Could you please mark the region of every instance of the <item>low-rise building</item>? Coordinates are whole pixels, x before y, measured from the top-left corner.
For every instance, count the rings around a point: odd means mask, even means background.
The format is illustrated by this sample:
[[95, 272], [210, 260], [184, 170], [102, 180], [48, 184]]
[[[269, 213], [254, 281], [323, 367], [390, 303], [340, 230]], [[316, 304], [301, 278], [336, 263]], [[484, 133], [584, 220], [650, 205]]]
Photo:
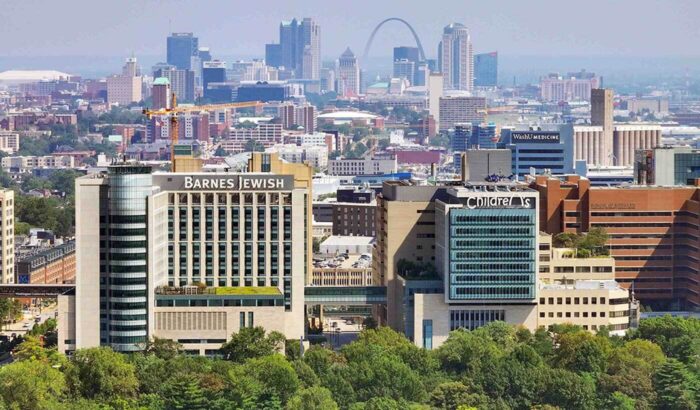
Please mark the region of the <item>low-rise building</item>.
[[75, 168], [75, 160], [72, 156], [54, 155], [48, 155], [46, 156], [23, 156], [5, 157], [1, 159], [2, 168], [5, 172], [22, 174], [31, 173], [40, 168], [49, 168], [58, 169]]
[[548, 327], [555, 324], [569, 323], [580, 326], [584, 329], [595, 332], [605, 327], [613, 334], [622, 335], [637, 321], [638, 307], [629, 290], [622, 287], [615, 281], [615, 259], [611, 257], [577, 257], [577, 249], [557, 248], [552, 247], [552, 237], [542, 233], [539, 237], [539, 261], [538, 326]]
[[395, 157], [388, 159], [370, 158], [356, 159], [340, 158], [328, 160], [328, 175], [346, 176], [367, 175], [377, 175], [397, 173], [397, 159]]
[[222, 148], [228, 153], [237, 153], [245, 151], [246, 144], [251, 140], [262, 145], [265, 149], [277, 144], [282, 143], [282, 125], [273, 123], [261, 123], [252, 128], [232, 128], [229, 133], [228, 138], [220, 142]]
[[266, 152], [274, 152], [278, 153], [279, 157], [288, 162], [295, 163], [303, 163], [307, 162], [313, 167], [319, 169], [327, 167], [328, 161], [328, 149], [324, 146], [305, 145], [299, 146], [292, 144], [278, 144], [266, 149]]
[[19, 150], [20, 142], [20, 134], [16, 132], [10, 131], [0, 131], [0, 151], [10, 155], [14, 154]]
[[378, 283], [372, 269], [371, 257], [364, 255], [353, 254], [346, 257], [341, 256], [335, 259], [327, 260], [315, 261], [311, 279], [311, 286], [376, 286]]
[[76, 267], [75, 252], [75, 242], [69, 242], [64, 244], [43, 249], [39, 249], [17, 260], [16, 267], [16, 283], [37, 284], [54, 284], [73, 283], [75, 280]]

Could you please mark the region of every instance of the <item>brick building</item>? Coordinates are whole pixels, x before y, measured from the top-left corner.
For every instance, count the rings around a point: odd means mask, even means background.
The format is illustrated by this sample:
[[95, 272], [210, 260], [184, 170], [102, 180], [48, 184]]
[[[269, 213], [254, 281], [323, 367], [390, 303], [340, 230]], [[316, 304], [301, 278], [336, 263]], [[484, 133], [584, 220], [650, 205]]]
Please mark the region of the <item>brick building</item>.
[[540, 192], [540, 226], [543, 231], [553, 234], [564, 232], [586, 232], [595, 227], [604, 228], [610, 236], [608, 244], [610, 251], [616, 262], [616, 280], [624, 286], [633, 289], [636, 296], [644, 304], [650, 304], [665, 308], [693, 309], [700, 306], [700, 208], [700, 180], [693, 186], [676, 186], [670, 187], [648, 186], [592, 187], [589, 180], [576, 176], [566, 176], [563, 180], [545, 176], [530, 177], [530, 187]]

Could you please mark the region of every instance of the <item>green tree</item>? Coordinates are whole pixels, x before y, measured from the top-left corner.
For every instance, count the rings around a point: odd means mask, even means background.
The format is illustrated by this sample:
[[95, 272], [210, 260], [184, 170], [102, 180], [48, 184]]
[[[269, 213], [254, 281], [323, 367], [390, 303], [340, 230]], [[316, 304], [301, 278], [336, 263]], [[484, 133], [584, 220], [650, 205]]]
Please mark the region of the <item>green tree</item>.
[[15, 224], [15, 235], [29, 235], [31, 226], [27, 223], [25, 222], [17, 221]]
[[155, 356], [166, 360], [171, 359], [175, 357], [182, 352], [182, 345], [179, 343], [171, 339], [154, 337], [146, 343], [144, 351], [147, 353], [155, 355]]
[[40, 361], [31, 360], [15, 362], [0, 368], [0, 396], [7, 408], [16, 409], [53, 409], [57, 407], [57, 401], [61, 399], [64, 393], [65, 385], [64, 375], [59, 371], [53, 368], [47, 363]]
[[81, 397], [103, 401], [108, 401], [118, 398], [131, 398], [136, 396], [138, 385], [134, 366], [126, 361], [124, 356], [106, 347], [93, 348], [77, 350], [72, 359], [72, 365], [67, 373], [68, 386], [75, 397]]
[[321, 383], [319, 378], [310, 366], [301, 360], [297, 359], [297, 360], [292, 361], [292, 365], [299, 379], [302, 386], [306, 388], [318, 385]]
[[179, 374], [168, 381], [163, 389], [166, 408], [174, 410], [203, 410], [208, 409], [208, 403], [203, 390], [199, 385], [197, 380], [193, 375], [183, 374]]
[[604, 408], [612, 410], [636, 410], [636, 400], [630, 397], [623, 393], [619, 392], [615, 392], [603, 401]]
[[284, 403], [296, 392], [299, 387], [299, 379], [292, 366], [281, 354], [272, 354], [271, 355], [250, 359], [243, 365], [243, 371], [263, 385], [263, 391], [277, 397]]
[[286, 407], [289, 410], [337, 410], [338, 406], [334, 400], [329, 390], [323, 387], [316, 386], [299, 390], [289, 401]]
[[605, 371], [607, 363], [607, 358], [611, 348], [608, 339], [594, 336], [588, 332], [584, 331], [564, 334], [557, 338], [559, 346], [555, 354], [555, 363], [559, 366], [578, 373], [585, 372], [592, 372], [596, 373]]
[[440, 364], [440, 368], [449, 374], [453, 375], [470, 374], [479, 374], [486, 363], [493, 363], [504, 354], [502, 350], [492, 341], [480, 335], [461, 329], [450, 332], [448, 339], [442, 345], [433, 352]]
[[549, 369], [544, 379], [546, 382], [541, 398], [544, 404], [548, 404], [557, 406], [563, 409], [595, 409], [595, 384], [592, 378], [585, 376], [581, 376], [564, 369]]
[[242, 362], [247, 359], [265, 356], [281, 351], [284, 345], [286, 339], [281, 333], [272, 331], [267, 336], [263, 327], [254, 327], [252, 328], [242, 328], [239, 333], [233, 333], [231, 340], [226, 343], [222, 346], [221, 351], [226, 359], [236, 362]]
[[693, 318], [672, 317], [668, 316], [645, 319], [640, 322], [638, 330], [633, 337], [649, 340], [659, 345], [667, 356], [677, 359], [685, 363], [688, 363], [700, 354], [700, 320]]
[[253, 139], [249, 139], [246, 143], [244, 147], [244, 151], [249, 152], [264, 152], [265, 148], [263, 144], [258, 141]]
[[387, 397], [373, 397], [366, 401], [363, 410], [399, 410], [402, 408], [397, 401], [391, 398]]
[[697, 408], [695, 391], [697, 382], [682, 363], [675, 359], [670, 359], [661, 365], [653, 377], [653, 382], [657, 395], [657, 408], [667, 410], [692, 410]]
[[430, 403], [433, 408], [447, 410], [456, 410], [461, 405], [474, 404], [475, 397], [467, 386], [460, 382], [447, 382], [439, 385], [432, 391], [430, 398]]
[[18, 345], [13, 352], [13, 357], [19, 361], [24, 361], [26, 360], [48, 362], [48, 355], [39, 338], [35, 336], [26, 336], [23, 341], [23, 342]]

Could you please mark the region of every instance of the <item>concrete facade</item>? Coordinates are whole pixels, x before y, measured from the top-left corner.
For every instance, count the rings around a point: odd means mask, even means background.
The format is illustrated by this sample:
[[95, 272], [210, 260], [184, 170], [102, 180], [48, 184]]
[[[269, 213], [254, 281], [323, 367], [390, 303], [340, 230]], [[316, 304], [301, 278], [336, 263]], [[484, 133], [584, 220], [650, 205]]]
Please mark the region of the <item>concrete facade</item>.
[[0, 189], [0, 281], [6, 284], [11, 283], [15, 283], [14, 260], [15, 251], [14, 234], [15, 230], [14, 221], [15, 220], [14, 207], [15, 202], [14, 197], [14, 191], [10, 190]]

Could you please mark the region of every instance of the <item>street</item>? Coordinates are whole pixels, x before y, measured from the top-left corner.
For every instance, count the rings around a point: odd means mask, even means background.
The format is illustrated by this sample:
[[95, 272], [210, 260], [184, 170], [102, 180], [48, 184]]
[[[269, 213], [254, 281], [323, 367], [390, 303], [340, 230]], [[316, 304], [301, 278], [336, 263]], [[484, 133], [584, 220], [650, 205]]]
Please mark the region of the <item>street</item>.
[[34, 309], [24, 311], [24, 318], [20, 321], [11, 324], [5, 325], [0, 333], [0, 335], [9, 336], [13, 334], [20, 335], [25, 333], [32, 329], [35, 323], [35, 318], [38, 314], [40, 317], [40, 324], [50, 318], [54, 318], [57, 311], [57, 303], [52, 303], [47, 307], [43, 307], [39, 315], [39, 308], [32, 308]]

